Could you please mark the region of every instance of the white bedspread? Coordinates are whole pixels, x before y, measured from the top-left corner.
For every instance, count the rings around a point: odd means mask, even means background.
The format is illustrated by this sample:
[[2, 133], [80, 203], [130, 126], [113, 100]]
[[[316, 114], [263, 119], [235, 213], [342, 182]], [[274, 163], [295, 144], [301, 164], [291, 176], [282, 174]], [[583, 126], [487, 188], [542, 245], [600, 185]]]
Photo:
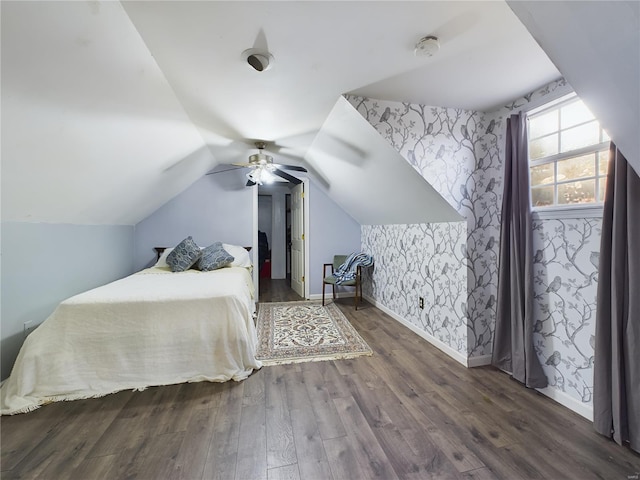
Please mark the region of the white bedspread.
[[173, 274], [164, 269], [151, 268], [109, 284], [72, 297], [62, 302], [48, 319], [27, 337], [10, 376], [0, 389], [0, 414], [11, 414], [29, 411], [52, 401], [97, 397], [123, 390], [187, 382], [241, 380], [262, 365], [255, 357], [257, 338], [253, 317], [255, 309], [251, 276], [247, 269], [234, 267], [208, 272], [190, 271]]

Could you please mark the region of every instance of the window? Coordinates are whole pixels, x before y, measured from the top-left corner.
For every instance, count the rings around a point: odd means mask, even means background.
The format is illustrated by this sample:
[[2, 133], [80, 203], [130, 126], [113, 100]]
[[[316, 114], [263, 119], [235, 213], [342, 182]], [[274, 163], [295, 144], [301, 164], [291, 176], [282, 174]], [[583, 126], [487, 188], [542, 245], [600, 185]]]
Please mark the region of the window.
[[609, 137], [582, 101], [573, 94], [570, 98], [560, 101], [528, 115], [529, 141], [529, 158], [532, 206], [536, 208], [545, 207], [569, 207], [579, 205], [591, 205], [603, 203], [609, 155]]

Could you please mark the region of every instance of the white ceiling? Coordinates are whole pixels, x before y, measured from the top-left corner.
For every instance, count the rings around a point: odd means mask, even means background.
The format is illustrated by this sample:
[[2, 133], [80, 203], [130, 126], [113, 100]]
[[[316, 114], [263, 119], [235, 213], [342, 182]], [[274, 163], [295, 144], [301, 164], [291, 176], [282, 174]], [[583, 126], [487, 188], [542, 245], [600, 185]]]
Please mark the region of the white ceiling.
[[[460, 221], [465, 219], [406, 161], [346, 99], [340, 98], [330, 113], [308, 151], [305, 158], [311, 171], [320, 177], [331, 179], [325, 187], [329, 196], [340, 205], [357, 222], [362, 225], [415, 224]], [[351, 155], [344, 155], [347, 149], [351, 150]], [[339, 172], [339, 176], [332, 173]]]
[[119, 3], [59, 2], [8, 2], [2, 1], [2, 220], [82, 224], [135, 224], [192, 183], [198, 175], [215, 164], [194, 126]]
[[510, 6], [556, 64], [562, 66], [563, 75], [598, 119], [635, 170], [640, 173], [640, 6], [639, 0], [589, 2], [565, 1], [544, 2], [519, 0], [509, 2]]
[[[188, 113], [205, 134], [211, 131], [232, 137], [277, 140], [317, 131], [340, 94], [355, 93], [377, 98], [473, 109], [486, 109], [508, 101], [558, 77], [559, 73], [504, 2], [194, 2], [187, 5], [180, 2], [123, 2], [125, 9]], [[254, 46], [267, 47], [276, 59], [271, 70], [259, 73], [251, 70], [241, 57], [243, 51]], [[425, 35], [434, 33], [440, 36], [441, 51], [432, 58], [416, 57], [413, 52], [416, 41]]]
[[[263, 139], [277, 142], [276, 155], [287, 153], [302, 157], [341, 94], [354, 93], [384, 99], [472, 109], [487, 109], [519, 96], [561, 75], [509, 8], [503, 1], [443, 2], [326, 2], [213, 2], [12, 2], [2, 1], [2, 220], [119, 224], [135, 224], [218, 164], [245, 158], [248, 148], [243, 140]], [[272, 69], [261, 73], [252, 70], [240, 58], [246, 48], [267, 46], [276, 59]], [[440, 36], [441, 51], [431, 59], [412, 55], [415, 42], [428, 33]]]

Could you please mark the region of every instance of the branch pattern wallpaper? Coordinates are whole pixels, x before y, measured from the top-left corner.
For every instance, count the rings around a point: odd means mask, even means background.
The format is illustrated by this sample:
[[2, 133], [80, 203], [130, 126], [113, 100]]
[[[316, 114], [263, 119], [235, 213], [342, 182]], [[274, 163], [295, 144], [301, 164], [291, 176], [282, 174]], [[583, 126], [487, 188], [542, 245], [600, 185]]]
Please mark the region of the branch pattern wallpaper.
[[[374, 273], [365, 268], [367, 278], [363, 282], [363, 291], [430, 335], [466, 356], [466, 268], [465, 264], [466, 250], [465, 241], [466, 221], [446, 223], [401, 225], [362, 225], [362, 249], [375, 257]], [[424, 309], [419, 309], [419, 296], [424, 298]]]
[[597, 280], [602, 219], [590, 218], [586, 219], [570, 219], [536, 220], [533, 227], [534, 255], [534, 307], [535, 311], [534, 346], [551, 387], [564, 393], [583, 403], [591, 404], [593, 389], [593, 374]]
[[[541, 103], [572, 91], [564, 79], [560, 79], [490, 112], [481, 112], [378, 100], [349, 95], [344, 96], [360, 113], [466, 220], [466, 229], [450, 226], [439, 230], [436, 225], [362, 226], [362, 247], [375, 255], [376, 265], [367, 294], [439, 340], [469, 357], [491, 355], [496, 310], [497, 274], [506, 118], [532, 102]], [[582, 403], [590, 404], [593, 381], [593, 336], [595, 332], [595, 293], [597, 289], [596, 261], [600, 238], [600, 220], [595, 219], [536, 220], [534, 233], [536, 284], [536, 349], [552, 387]], [[454, 260], [460, 260], [466, 271], [466, 293], [460, 290], [461, 274], [442, 283], [427, 275], [426, 265], [433, 259], [448, 270]], [[437, 251], [437, 244], [455, 244], [460, 250]], [[416, 311], [418, 296], [425, 296], [425, 312]], [[415, 246], [402, 254], [406, 238]], [[425, 242], [413, 239], [414, 235], [438, 239]], [[458, 255], [464, 248], [465, 254], [462, 260]], [[466, 296], [466, 301], [455, 301], [461, 296]], [[466, 322], [467, 332], [460, 327]]]
[[[430, 107], [416, 104], [381, 101], [354, 96], [345, 97], [367, 121], [467, 220], [467, 309], [468, 325], [467, 354], [471, 357], [491, 354], [497, 289], [497, 260], [502, 193], [505, 117], [533, 100], [547, 95], [567, 83], [561, 79], [490, 113], [485, 113], [452, 108]], [[395, 305], [385, 305], [393, 309]]]
[[[497, 290], [497, 241], [499, 237], [499, 207], [501, 200], [501, 164], [499, 142], [504, 138], [500, 126], [501, 119], [491, 119], [480, 113], [465, 110], [372, 100], [360, 97], [346, 97], [352, 104], [401, 155], [467, 220], [466, 244], [467, 290], [466, 314], [456, 320], [467, 322], [466, 356], [486, 355], [491, 352], [493, 314], [495, 310], [495, 294]], [[396, 312], [397, 304], [385, 305]], [[431, 255], [432, 251], [424, 251], [424, 257]], [[450, 238], [449, 242], [457, 242], [456, 238]], [[449, 296], [448, 292], [443, 292], [444, 298]], [[363, 231], [363, 243], [367, 235]]]

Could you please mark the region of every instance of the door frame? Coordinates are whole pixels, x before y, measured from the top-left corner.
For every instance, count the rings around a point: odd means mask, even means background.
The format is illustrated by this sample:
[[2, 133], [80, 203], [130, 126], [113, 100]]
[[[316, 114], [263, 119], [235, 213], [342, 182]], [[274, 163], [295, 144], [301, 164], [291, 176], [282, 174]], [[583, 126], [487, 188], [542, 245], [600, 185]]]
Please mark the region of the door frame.
[[[309, 188], [310, 182], [308, 177], [304, 176], [297, 177], [303, 182], [304, 186], [303, 211], [304, 219], [304, 258], [305, 278], [304, 287], [305, 299], [309, 299], [310, 295], [310, 259], [309, 250], [310, 228], [310, 214], [309, 201], [310, 197]], [[255, 299], [257, 304], [259, 296], [259, 272], [257, 267], [258, 261], [258, 187], [253, 188], [253, 197], [252, 201], [253, 209], [252, 215], [253, 233], [252, 247], [254, 268], [253, 269], [253, 280], [255, 288]]]

